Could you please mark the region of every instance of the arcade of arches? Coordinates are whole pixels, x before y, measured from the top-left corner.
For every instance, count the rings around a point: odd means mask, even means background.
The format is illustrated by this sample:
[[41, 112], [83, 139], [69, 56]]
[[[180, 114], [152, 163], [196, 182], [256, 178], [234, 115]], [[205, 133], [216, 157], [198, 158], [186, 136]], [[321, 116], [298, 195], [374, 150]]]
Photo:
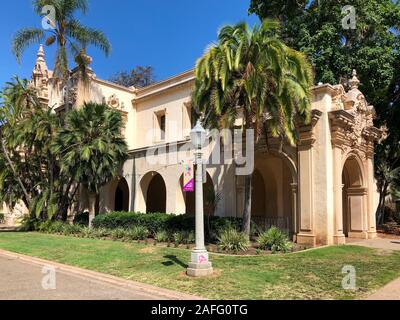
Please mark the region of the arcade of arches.
[[[167, 187], [164, 179], [160, 173], [152, 172], [145, 175], [142, 179], [140, 184], [143, 203], [143, 212], [151, 213], [162, 212], [167, 212]], [[184, 213], [194, 215], [195, 213], [195, 196], [194, 192], [183, 192], [183, 177], [182, 174], [178, 181], [178, 185], [175, 196], [176, 196], [176, 202], [181, 204], [182, 210], [174, 213], [180, 214]], [[212, 215], [215, 213], [216, 199], [216, 194], [214, 190], [214, 185], [211, 176], [207, 172], [207, 180], [203, 187], [204, 209], [206, 215]]]
[[[358, 80], [355, 75], [350, 82], [351, 89], [347, 93], [342, 86], [320, 85], [313, 89], [313, 105], [310, 122], [298, 124], [299, 143], [295, 146], [271, 144], [272, 138], [268, 136], [268, 143], [257, 148], [252, 179], [252, 220], [264, 227], [275, 225], [287, 231], [297, 243], [313, 246], [321, 244], [341, 244], [346, 242], [346, 238], [372, 238], [376, 237], [375, 213], [377, 202], [376, 185], [374, 179], [374, 144], [381, 139], [383, 131], [373, 126], [374, 108], [367, 104], [363, 95], [358, 89]], [[131, 177], [125, 181], [121, 178], [103, 193], [109, 205], [105, 206], [109, 211], [115, 208], [139, 212], [163, 212], [179, 214], [195, 212], [194, 194], [182, 192], [182, 164], [163, 166], [146, 163], [145, 148], [137, 151], [133, 150], [130, 158], [124, 166], [123, 177]], [[236, 165], [233, 163], [221, 165], [207, 166], [207, 180], [204, 186], [205, 213], [223, 216], [241, 217], [244, 203], [244, 177], [236, 175]]]

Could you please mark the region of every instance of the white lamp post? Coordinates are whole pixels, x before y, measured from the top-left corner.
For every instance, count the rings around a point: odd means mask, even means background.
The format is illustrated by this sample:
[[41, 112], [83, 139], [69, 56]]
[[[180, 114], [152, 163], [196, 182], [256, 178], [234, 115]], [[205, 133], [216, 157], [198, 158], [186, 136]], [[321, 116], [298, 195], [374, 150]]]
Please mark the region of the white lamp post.
[[202, 148], [206, 139], [206, 133], [199, 120], [191, 132], [191, 140], [195, 150], [195, 162], [197, 166], [195, 178], [195, 206], [196, 246], [191, 255], [191, 261], [187, 270], [187, 274], [190, 276], [197, 277], [206, 276], [212, 274], [213, 270], [211, 262], [210, 263], [208, 253], [205, 247], [204, 234], [204, 220], [203, 197], [203, 173]]

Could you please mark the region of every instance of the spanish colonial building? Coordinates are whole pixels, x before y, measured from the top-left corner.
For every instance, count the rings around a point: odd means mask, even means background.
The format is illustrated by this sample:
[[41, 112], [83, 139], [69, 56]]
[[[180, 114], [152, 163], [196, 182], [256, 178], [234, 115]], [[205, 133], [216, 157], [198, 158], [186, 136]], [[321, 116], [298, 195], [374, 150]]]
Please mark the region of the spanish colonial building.
[[[374, 238], [376, 234], [375, 213], [377, 205], [376, 185], [374, 179], [374, 145], [383, 133], [373, 125], [374, 111], [358, 88], [359, 82], [354, 71], [347, 93], [342, 85], [321, 84], [312, 88], [312, 119], [310, 123], [297, 125], [300, 138], [295, 148], [269, 135], [264, 136], [255, 146], [252, 197], [252, 219], [260, 226], [276, 225], [287, 230], [297, 243], [310, 245], [346, 243], [346, 238]], [[170, 161], [190, 153], [190, 131], [193, 125], [191, 94], [194, 83], [194, 74], [192, 70], [143, 88], [127, 88], [99, 79], [91, 71], [89, 87], [83, 87], [78, 72], [73, 70], [68, 96], [72, 107], [77, 108], [87, 101], [105, 103], [120, 112], [124, 121], [123, 133], [129, 147], [129, 158], [121, 169], [120, 175], [102, 189], [100, 211], [106, 213], [111, 211], [162, 212], [181, 214], [194, 212], [194, 194], [182, 191], [184, 167], [182, 161]], [[238, 217], [242, 215], [244, 200], [244, 176], [236, 175], [236, 162], [207, 164], [205, 190], [217, 196], [218, 202], [216, 206], [204, 206], [208, 214]], [[52, 73], [47, 67], [42, 45], [39, 50], [32, 77], [32, 84], [39, 90], [41, 100], [54, 108], [57, 113], [65, 112], [65, 91], [52, 87]], [[79, 190], [80, 208], [76, 209], [93, 211], [93, 198], [84, 190]], [[153, 161], [149, 161], [148, 154], [153, 154]], [[209, 152], [214, 147], [207, 146]]]

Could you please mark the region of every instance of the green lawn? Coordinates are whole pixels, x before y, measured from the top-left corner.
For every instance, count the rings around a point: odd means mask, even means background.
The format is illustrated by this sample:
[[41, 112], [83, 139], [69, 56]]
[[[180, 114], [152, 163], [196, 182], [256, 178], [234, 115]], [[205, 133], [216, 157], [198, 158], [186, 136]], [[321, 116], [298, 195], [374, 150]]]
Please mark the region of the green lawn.
[[[185, 276], [186, 263], [190, 260], [190, 250], [146, 246], [141, 244], [77, 238], [30, 233], [0, 233], [0, 248], [7, 250], [68, 264], [170, 289], [181, 291], [213, 299], [361, 299], [400, 275], [400, 252], [389, 253], [356, 246], [345, 246], [329, 247], [293, 254], [250, 257], [236, 257], [211, 254], [211, 258], [215, 268], [215, 275], [206, 279], [193, 279]], [[357, 290], [351, 291], [343, 290], [341, 284], [343, 277], [341, 270], [344, 265], [353, 265], [357, 271]]]

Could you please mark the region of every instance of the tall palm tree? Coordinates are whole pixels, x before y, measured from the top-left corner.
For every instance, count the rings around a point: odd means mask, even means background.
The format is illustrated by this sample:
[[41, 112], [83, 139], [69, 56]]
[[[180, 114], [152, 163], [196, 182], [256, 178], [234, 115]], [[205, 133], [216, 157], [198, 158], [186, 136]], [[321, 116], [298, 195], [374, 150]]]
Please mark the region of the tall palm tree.
[[[303, 54], [288, 47], [279, 39], [279, 25], [276, 21], [266, 20], [259, 26], [255, 26], [251, 29], [244, 23], [224, 27], [220, 30], [217, 44], [211, 45], [204, 55], [197, 61], [195, 73], [196, 79], [193, 100], [195, 106], [203, 116], [207, 126], [232, 128], [236, 119], [242, 114], [244, 122], [244, 129], [255, 129], [257, 140], [263, 132], [271, 131], [273, 135], [286, 139], [293, 145], [296, 141], [296, 128], [295, 123], [296, 117], [301, 116], [305, 121], [309, 120], [311, 106], [310, 97], [313, 80], [311, 67]], [[252, 174], [245, 177], [245, 203], [243, 215], [243, 230], [250, 235]]]
[[45, 40], [46, 46], [57, 45], [55, 63], [53, 73], [53, 79], [58, 82], [63, 86], [67, 83], [67, 97], [68, 95], [68, 85], [70, 77], [68, 52], [70, 53], [77, 62], [79, 67], [88, 45], [92, 45], [98, 48], [108, 56], [111, 50], [111, 45], [102, 31], [82, 25], [74, 16], [78, 13], [85, 14], [88, 10], [88, 0], [34, 0], [33, 5], [35, 11], [39, 16], [43, 16], [42, 10], [46, 6], [53, 6], [55, 10], [55, 17], [54, 21], [48, 21], [52, 28], [46, 29], [34, 28], [23, 28], [16, 33], [12, 41], [12, 50], [18, 61], [20, 61], [22, 54], [27, 47], [34, 43], [39, 43]]
[[113, 178], [116, 177], [121, 166], [127, 157], [127, 145], [121, 133], [122, 121], [121, 114], [117, 111], [110, 108], [106, 104], [87, 103], [81, 108], [76, 110], [72, 110], [67, 116], [66, 120], [68, 125], [60, 131], [53, 147], [53, 152], [61, 155], [61, 173], [68, 173], [74, 176], [74, 181], [86, 187], [96, 197], [96, 215], [98, 212], [98, 204], [100, 189]]

